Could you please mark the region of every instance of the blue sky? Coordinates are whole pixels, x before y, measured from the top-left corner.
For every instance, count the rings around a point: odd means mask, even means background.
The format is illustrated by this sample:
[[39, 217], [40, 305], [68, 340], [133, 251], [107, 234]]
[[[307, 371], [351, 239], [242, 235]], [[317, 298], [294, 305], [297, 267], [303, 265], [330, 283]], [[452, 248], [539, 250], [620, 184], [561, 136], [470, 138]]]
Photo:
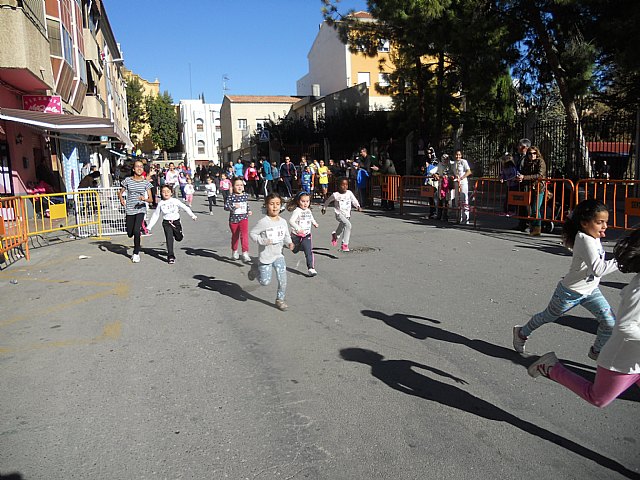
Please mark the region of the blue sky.
[[[150, 81], [159, 78], [161, 91], [168, 90], [176, 102], [181, 99], [196, 98], [203, 91], [207, 103], [221, 103], [223, 95], [223, 74], [228, 76], [227, 86], [229, 95], [295, 95], [296, 81], [308, 72], [307, 56], [322, 20], [321, 0], [182, 0], [177, 2], [168, 0], [103, 0], [115, 36], [123, 51], [125, 66]], [[366, 0], [341, 0], [340, 11], [354, 10], [366, 10]]]

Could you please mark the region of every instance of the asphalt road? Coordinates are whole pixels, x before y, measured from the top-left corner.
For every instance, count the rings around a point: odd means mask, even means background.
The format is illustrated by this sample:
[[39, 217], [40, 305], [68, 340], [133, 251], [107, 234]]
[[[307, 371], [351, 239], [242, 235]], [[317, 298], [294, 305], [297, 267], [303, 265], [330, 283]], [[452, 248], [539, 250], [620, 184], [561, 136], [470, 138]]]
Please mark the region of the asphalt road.
[[[330, 211], [324, 216], [314, 209], [320, 228], [314, 232], [318, 277], [308, 279], [303, 254], [285, 253], [288, 267], [287, 313], [274, 309], [275, 284], [263, 288], [247, 279], [248, 267], [230, 258], [227, 216], [220, 207], [209, 217], [201, 193], [196, 196], [197, 223], [184, 216], [185, 240], [177, 245], [177, 264], [165, 263], [161, 227], [143, 241], [142, 262], [132, 265], [127, 255], [133, 242], [125, 237], [69, 241], [32, 251], [31, 262], [21, 260], [0, 272], [0, 478], [26, 479], [458, 479], [611, 479], [640, 477], [639, 412], [640, 392], [636, 387], [602, 411], [545, 378], [531, 379], [524, 368], [533, 360], [516, 355], [511, 346], [511, 328], [545, 307], [557, 282], [567, 270], [571, 259], [554, 234], [536, 238], [496, 228], [477, 230], [371, 210], [353, 214], [352, 253], [338, 252], [328, 240], [336, 223]], [[561, 322], [538, 329], [527, 346], [538, 355], [551, 350], [589, 377], [596, 365], [586, 357], [597, 324], [580, 306]], [[604, 278], [602, 290], [615, 309], [628, 276], [617, 273]], [[252, 225], [260, 218], [259, 204], [253, 201]]]

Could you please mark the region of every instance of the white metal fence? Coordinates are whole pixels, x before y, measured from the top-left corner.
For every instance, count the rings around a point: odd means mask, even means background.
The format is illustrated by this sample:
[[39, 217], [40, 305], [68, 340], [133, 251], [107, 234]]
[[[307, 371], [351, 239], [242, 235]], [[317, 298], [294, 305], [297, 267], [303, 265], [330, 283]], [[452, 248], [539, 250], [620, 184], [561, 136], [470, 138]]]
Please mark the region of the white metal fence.
[[[102, 229], [102, 235], [113, 235], [126, 234], [125, 213], [125, 207], [122, 206], [118, 197], [118, 192], [121, 187], [112, 187], [108, 188], [86, 189], [95, 191], [98, 193], [97, 197], [93, 196], [87, 198], [98, 199], [100, 221]], [[98, 213], [98, 204], [94, 205], [78, 205], [76, 212], [77, 219], [79, 224], [85, 223], [84, 220], [90, 218]], [[98, 235], [98, 229], [96, 225], [90, 225], [79, 228], [79, 236], [82, 237], [94, 236]]]

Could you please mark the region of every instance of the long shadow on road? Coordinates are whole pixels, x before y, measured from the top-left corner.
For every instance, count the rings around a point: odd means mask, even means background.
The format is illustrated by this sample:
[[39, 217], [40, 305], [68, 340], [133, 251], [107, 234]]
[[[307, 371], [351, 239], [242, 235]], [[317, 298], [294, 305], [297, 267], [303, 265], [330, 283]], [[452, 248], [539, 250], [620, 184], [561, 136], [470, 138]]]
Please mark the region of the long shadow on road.
[[228, 257], [221, 256], [214, 250], [207, 249], [186, 247], [182, 247], [182, 249], [186, 255], [193, 256], [198, 256], [208, 258], [212, 258], [218, 261], [233, 265], [241, 268], [243, 264], [238, 261], [232, 259]]
[[[418, 316], [397, 313], [392, 315], [388, 315], [382, 312], [370, 310], [361, 310], [362, 314], [367, 317], [382, 321], [391, 327], [420, 340], [432, 339], [449, 343], [460, 344], [487, 356], [506, 360], [526, 368], [540, 357], [536, 355], [522, 356], [513, 350], [481, 340], [468, 338], [462, 335], [439, 328], [413, 321], [412, 318], [424, 320], [434, 323], [440, 324], [440, 321]], [[572, 360], [562, 359], [563, 364], [568, 368], [593, 383], [595, 378], [595, 368]], [[640, 393], [632, 387], [618, 397], [621, 400], [640, 402]]]
[[390, 387], [400, 392], [428, 400], [493, 421], [505, 422], [525, 432], [554, 444], [631, 479], [640, 479], [640, 475], [614, 460], [606, 457], [575, 442], [520, 418], [464, 390], [413, 371], [414, 368], [425, 370], [433, 374], [453, 380], [460, 384], [467, 384], [464, 380], [432, 367], [407, 360], [385, 360], [381, 354], [370, 350], [358, 348], [348, 348], [340, 350], [340, 355], [344, 360], [370, 365], [372, 375]]
[[241, 286], [235, 283], [223, 280], [219, 280], [214, 277], [211, 277], [203, 275], [195, 275], [193, 278], [199, 281], [197, 287], [207, 290], [220, 293], [222, 295], [227, 296], [237, 301], [245, 302], [248, 301], [253, 301], [275, 308], [274, 304], [253, 295], [244, 290]]

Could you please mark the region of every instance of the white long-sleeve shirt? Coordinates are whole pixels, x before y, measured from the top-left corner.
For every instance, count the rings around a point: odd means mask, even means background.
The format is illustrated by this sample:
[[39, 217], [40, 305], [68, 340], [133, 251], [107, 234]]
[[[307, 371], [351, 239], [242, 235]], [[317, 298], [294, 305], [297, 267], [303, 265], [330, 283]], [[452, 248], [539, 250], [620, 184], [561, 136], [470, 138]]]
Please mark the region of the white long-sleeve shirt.
[[170, 221], [177, 220], [181, 217], [180, 216], [179, 210], [182, 209], [193, 219], [197, 218], [189, 207], [173, 197], [167, 200], [161, 200], [158, 204], [150, 220], [147, 228], [152, 229], [162, 213], [162, 219]]
[[617, 270], [617, 262], [613, 259], [609, 260], [605, 260], [605, 253], [600, 240], [582, 232], [578, 232], [574, 242], [573, 253], [573, 257], [569, 272], [561, 281], [562, 285], [566, 288], [582, 295], [587, 295], [591, 293], [598, 287], [601, 277]]
[[216, 196], [217, 194], [217, 189], [215, 183], [211, 182], [213, 183], [206, 183], [204, 186], [207, 196], [208, 197]]
[[279, 217], [275, 219], [266, 215], [250, 230], [250, 238], [259, 244], [259, 262], [262, 264], [271, 264], [277, 259], [283, 256], [282, 251], [283, 245], [290, 245], [292, 242], [287, 223], [283, 218]]
[[612, 335], [601, 351], [598, 360], [598, 365], [606, 369], [626, 374], [640, 374], [640, 274], [636, 274], [629, 284], [621, 292], [622, 299], [618, 309], [616, 323], [613, 329]]
[[[292, 212], [289, 220], [289, 224], [291, 228], [291, 233], [297, 235], [308, 236], [311, 232], [311, 227], [318, 225], [314, 218], [313, 214], [309, 208], [303, 210], [302, 208], [298, 207]], [[298, 233], [302, 230], [302, 234]]]
[[330, 195], [325, 201], [322, 207], [326, 209], [333, 201], [334, 205], [334, 211], [336, 215], [343, 214], [346, 218], [350, 218], [351, 210], [352, 206], [358, 209], [360, 205], [354, 194], [349, 189], [345, 193], [335, 192]]

